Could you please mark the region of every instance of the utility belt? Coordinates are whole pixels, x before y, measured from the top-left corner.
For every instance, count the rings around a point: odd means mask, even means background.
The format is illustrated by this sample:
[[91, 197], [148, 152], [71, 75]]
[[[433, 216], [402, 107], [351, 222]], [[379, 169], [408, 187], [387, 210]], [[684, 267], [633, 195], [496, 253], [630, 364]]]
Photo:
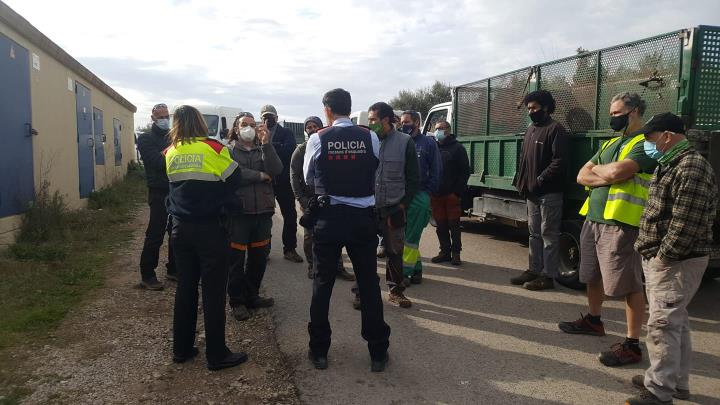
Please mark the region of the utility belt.
[[344, 216], [346, 211], [348, 216], [360, 215], [367, 215], [372, 218], [377, 218], [377, 211], [374, 206], [363, 208], [355, 207], [344, 204], [339, 204], [331, 205], [330, 196], [326, 195], [321, 195], [310, 198], [307, 208], [304, 212], [299, 221], [300, 225], [305, 228], [313, 228], [321, 214], [336, 211]]
[[305, 228], [310, 229], [314, 227], [320, 212], [330, 206], [330, 197], [327, 195], [315, 195], [308, 200], [307, 208], [304, 212], [299, 221], [300, 225]]

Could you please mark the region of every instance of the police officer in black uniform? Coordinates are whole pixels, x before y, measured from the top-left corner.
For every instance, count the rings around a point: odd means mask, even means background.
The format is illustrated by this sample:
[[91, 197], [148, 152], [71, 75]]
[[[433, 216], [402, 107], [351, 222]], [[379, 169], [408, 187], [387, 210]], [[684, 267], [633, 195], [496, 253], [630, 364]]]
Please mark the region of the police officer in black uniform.
[[371, 359], [371, 371], [382, 372], [387, 364], [390, 328], [384, 321], [376, 259], [377, 229], [374, 192], [375, 174], [378, 163], [379, 139], [375, 133], [365, 128], [354, 125], [348, 117], [351, 110], [351, 95], [344, 89], [335, 89], [326, 93], [322, 100], [327, 120], [332, 126], [324, 128], [309, 138], [304, 161], [304, 170], [306, 183], [315, 187], [316, 199], [310, 210], [310, 221], [314, 222], [313, 240], [317, 274], [313, 283], [313, 292], [308, 329], [310, 337], [309, 348], [309, 358], [317, 369], [327, 369], [327, 355], [331, 341], [331, 329], [328, 319], [329, 304], [337, 272], [337, 264], [344, 246], [352, 262], [362, 303], [362, 336], [368, 343]]

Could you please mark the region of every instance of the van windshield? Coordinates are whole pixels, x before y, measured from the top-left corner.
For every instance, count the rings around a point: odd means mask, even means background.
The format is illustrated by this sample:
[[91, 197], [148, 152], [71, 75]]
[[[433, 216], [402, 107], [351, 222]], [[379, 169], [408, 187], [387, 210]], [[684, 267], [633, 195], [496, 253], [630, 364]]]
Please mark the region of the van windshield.
[[219, 122], [219, 118], [217, 115], [213, 115], [203, 114], [203, 118], [204, 118], [209, 130], [208, 136], [216, 136], [218, 133]]

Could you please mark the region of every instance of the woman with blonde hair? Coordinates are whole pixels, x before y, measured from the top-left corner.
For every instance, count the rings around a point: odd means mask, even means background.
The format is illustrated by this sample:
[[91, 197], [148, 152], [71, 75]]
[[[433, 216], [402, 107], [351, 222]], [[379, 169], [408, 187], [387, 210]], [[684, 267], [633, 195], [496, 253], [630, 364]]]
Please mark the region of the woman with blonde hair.
[[175, 109], [172, 128], [169, 133], [172, 145], [164, 152], [169, 184], [168, 211], [172, 217], [171, 241], [178, 271], [178, 283], [175, 298], [173, 329], [173, 362], [182, 363], [195, 357], [199, 353], [195, 343], [199, 283], [202, 278], [203, 312], [205, 327], [207, 368], [213, 371], [238, 365], [248, 360], [244, 352], [232, 353], [225, 343], [225, 295], [228, 273], [228, 235], [222, 220], [223, 205], [233, 191], [238, 188], [242, 180], [239, 166], [231, 157], [228, 149], [220, 143], [207, 137], [208, 128], [200, 112], [191, 106], [184, 105]]

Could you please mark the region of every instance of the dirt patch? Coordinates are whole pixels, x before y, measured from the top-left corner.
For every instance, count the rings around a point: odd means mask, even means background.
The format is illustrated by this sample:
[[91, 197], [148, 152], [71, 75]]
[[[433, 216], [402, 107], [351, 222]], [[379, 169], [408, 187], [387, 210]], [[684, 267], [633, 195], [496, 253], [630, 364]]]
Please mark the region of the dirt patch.
[[[141, 250], [147, 211], [143, 209], [133, 220], [137, 232], [131, 242], [120, 250], [113, 265], [107, 268], [107, 281], [85, 305], [69, 314], [61, 327], [40, 344], [28, 344], [2, 356], [9, 360], [2, 367], [13, 367], [19, 387], [33, 390], [23, 401], [29, 403], [151, 403], [256, 404], [260, 403], [299, 404], [298, 392], [292, 381], [292, 371], [279, 349], [275, 338], [272, 311], [260, 310], [247, 322], [240, 323], [228, 316], [227, 335], [228, 346], [233, 350], [243, 350], [249, 354], [250, 360], [241, 366], [217, 372], [208, 372], [203, 355], [188, 363], [180, 365], [172, 363], [172, 315], [174, 300], [174, 284], [169, 282], [163, 292], [150, 292], [137, 287], [139, 254]], [[199, 315], [198, 340], [200, 351], [204, 353], [203, 315]], [[165, 277], [161, 269], [158, 275]]]

